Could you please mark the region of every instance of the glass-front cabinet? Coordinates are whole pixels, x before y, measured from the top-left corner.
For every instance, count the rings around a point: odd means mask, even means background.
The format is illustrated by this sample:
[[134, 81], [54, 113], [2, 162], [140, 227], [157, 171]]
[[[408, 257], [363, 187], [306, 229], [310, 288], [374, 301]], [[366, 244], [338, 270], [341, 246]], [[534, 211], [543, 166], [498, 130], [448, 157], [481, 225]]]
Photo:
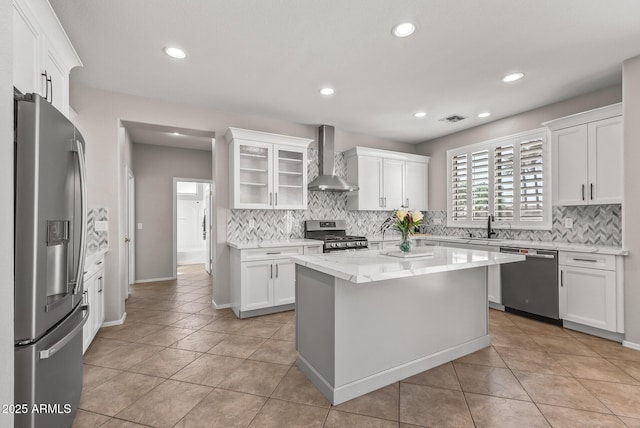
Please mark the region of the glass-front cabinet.
[[234, 128], [229, 128], [225, 135], [230, 144], [230, 209], [307, 209], [307, 147], [312, 140]]

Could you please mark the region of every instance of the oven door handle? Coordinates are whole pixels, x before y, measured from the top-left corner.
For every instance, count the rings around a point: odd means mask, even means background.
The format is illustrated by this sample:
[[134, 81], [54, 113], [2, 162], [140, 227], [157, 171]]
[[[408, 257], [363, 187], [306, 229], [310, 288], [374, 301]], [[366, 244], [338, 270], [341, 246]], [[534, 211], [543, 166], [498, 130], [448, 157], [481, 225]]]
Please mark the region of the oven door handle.
[[529, 257], [533, 258], [548, 259], [555, 259], [555, 256], [553, 255], [541, 254], [526, 254], [525, 255], [528, 259]]

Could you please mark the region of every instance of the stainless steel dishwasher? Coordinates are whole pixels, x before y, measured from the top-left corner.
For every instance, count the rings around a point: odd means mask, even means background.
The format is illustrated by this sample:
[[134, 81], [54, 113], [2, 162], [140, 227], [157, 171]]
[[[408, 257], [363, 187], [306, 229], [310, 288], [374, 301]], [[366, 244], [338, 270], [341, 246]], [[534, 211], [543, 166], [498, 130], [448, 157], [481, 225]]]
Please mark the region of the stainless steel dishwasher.
[[525, 248], [501, 248], [500, 251], [504, 253], [520, 254], [526, 256], [526, 261], [522, 262], [501, 264], [501, 281], [502, 303], [506, 308], [524, 312], [555, 320], [559, 319], [558, 261], [558, 252], [551, 250], [540, 250]]

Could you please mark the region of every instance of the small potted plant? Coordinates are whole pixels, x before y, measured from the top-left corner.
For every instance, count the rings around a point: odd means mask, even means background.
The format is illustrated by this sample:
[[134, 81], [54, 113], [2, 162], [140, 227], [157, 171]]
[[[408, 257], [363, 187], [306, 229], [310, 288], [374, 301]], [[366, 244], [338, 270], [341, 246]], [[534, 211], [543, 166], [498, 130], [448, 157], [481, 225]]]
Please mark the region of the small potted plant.
[[411, 241], [410, 236], [414, 234], [416, 230], [421, 224], [424, 216], [421, 211], [411, 211], [400, 209], [393, 211], [392, 216], [385, 220], [381, 228], [383, 230], [393, 227], [400, 232], [402, 236], [402, 240], [400, 244], [400, 250], [405, 253], [411, 251]]

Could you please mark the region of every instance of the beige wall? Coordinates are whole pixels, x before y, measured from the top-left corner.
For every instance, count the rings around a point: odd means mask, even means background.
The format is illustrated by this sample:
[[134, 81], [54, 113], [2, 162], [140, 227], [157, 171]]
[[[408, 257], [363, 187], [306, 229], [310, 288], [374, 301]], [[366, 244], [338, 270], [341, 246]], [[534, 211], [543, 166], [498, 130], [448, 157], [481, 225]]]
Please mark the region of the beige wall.
[[133, 144], [133, 171], [135, 178], [136, 204], [136, 223], [143, 223], [143, 230], [136, 230], [136, 281], [160, 278], [168, 278], [173, 276], [173, 249], [172, 245], [173, 227], [173, 178], [212, 179], [212, 162], [211, 153], [207, 151], [181, 149], [141, 144]]
[[542, 122], [599, 107], [622, 101], [621, 87], [617, 86], [546, 106], [453, 134], [422, 143], [416, 148], [418, 154], [431, 156], [429, 167], [429, 210], [446, 210], [446, 151], [455, 148], [541, 127]]
[[[229, 254], [226, 244], [226, 216], [228, 205], [228, 145], [222, 137], [229, 126], [315, 139], [317, 134], [316, 125], [304, 125], [273, 119], [212, 110], [151, 99], [104, 91], [73, 84], [70, 95], [71, 103], [78, 115], [75, 120], [87, 143], [87, 156], [89, 203], [90, 207], [107, 207], [110, 213], [109, 223], [110, 249], [106, 268], [105, 309], [106, 322], [119, 319], [122, 315], [119, 278], [121, 270], [126, 268], [126, 264], [119, 262], [122, 250], [116, 243], [120, 243], [124, 237], [117, 215], [123, 203], [120, 187], [124, 174], [119, 145], [119, 124], [121, 120], [172, 126], [214, 132], [217, 136], [213, 153], [214, 197], [216, 204], [213, 214], [214, 227], [214, 260], [215, 268], [213, 294], [217, 303], [222, 304], [229, 302], [228, 274]], [[335, 150], [344, 151], [358, 144], [371, 147], [414, 153], [415, 147], [409, 144], [401, 144], [338, 131]]]
[[625, 185], [623, 211], [623, 246], [630, 251], [630, 255], [625, 258], [625, 334], [626, 340], [640, 347], [640, 223], [637, 219], [640, 208], [640, 187], [637, 182], [638, 178], [638, 160], [640, 160], [640, 55], [623, 63], [624, 137], [624, 181]]
[[[0, 310], [0, 380], [0, 404], [8, 404], [13, 403], [13, 391], [14, 349], [13, 345], [14, 329], [13, 314], [14, 310], [13, 299], [13, 236], [13, 177], [13, 129], [12, 42], [12, 1], [0, 1], [0, 199], [6, 202], [0, 205], [0, 235], [4, 237], [0, 241]], [[13, 426], [13, 418], [11, 414], [0, 413], [0, 426], [5, 427]]]

